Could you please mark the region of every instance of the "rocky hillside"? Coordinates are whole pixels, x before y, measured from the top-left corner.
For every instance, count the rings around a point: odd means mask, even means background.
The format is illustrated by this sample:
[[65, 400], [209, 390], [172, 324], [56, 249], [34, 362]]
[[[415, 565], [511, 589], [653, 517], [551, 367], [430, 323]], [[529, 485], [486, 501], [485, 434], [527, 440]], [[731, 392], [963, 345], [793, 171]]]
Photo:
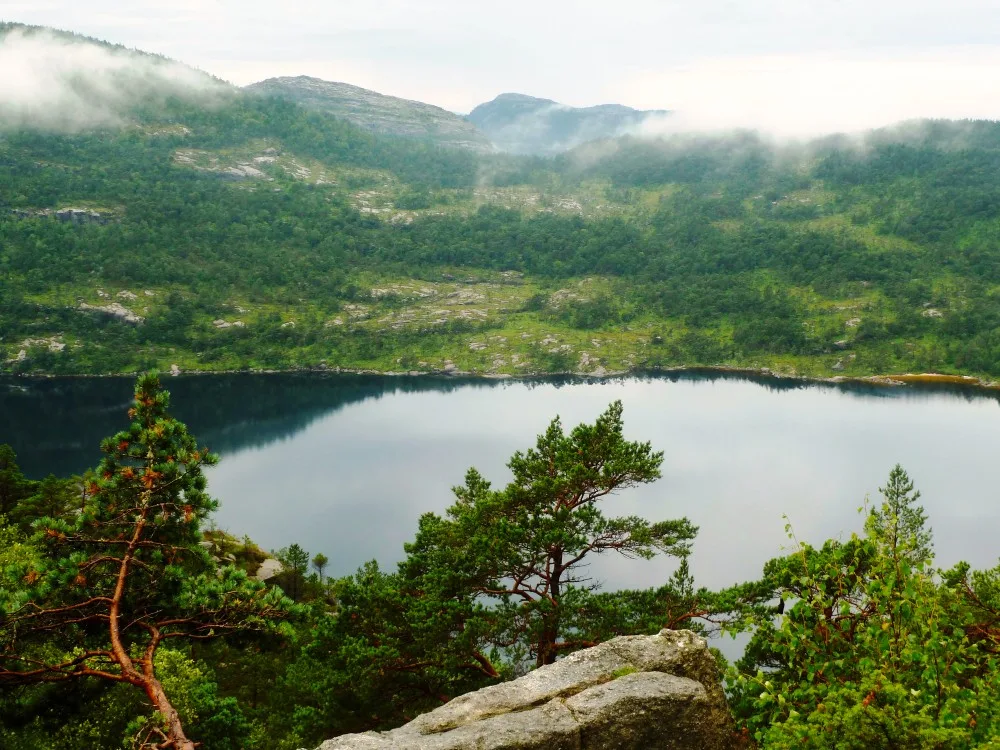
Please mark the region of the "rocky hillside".
[[267, 96], [275, 96], [293, 101], [307, 108], [331, 114], [373, 132], [420, 139], [428, 139], [450, 146], [485, 152], [493, 151], [491, 143], [475, 126], [458, 115], [432, 105], [385, 95], [366, 89], [344, 83], [327, 81], [307, 76], [271, 78], [245, 87], [246, 91]]
[[499, 149], [510, 153], [548, 155], [568, 150], [587, 141], [624, 135], [635, 131], [649, 116], [662, 116], [669, 113], [661, 110], [642, 111], [616, 104], [608, 104], [582, 108], [569, 107], [550, 100], [514, 93], [505, 93], [490, 102], [479, 105], [468, 115], [468, 120], [478, 127]]

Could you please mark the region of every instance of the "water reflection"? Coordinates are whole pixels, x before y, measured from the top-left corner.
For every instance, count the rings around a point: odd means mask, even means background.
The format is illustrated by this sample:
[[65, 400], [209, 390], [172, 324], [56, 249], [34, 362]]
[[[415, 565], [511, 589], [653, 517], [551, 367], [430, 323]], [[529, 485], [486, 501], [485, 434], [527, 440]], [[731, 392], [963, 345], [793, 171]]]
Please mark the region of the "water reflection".
[[[996, 395], [949, 386], [896, 389], [870, 385], [839, 386], [733, 374], [679, 373], [596, 382], [567, 379], [528, 382], [315, 375], [244, 375], [167, 378], [176, 414], [224, 460], [210, 474], [210, 489], [222, 502], [217, 522], [237, 535], [248, 534], [270, 549], [296, 542], [331, 559], [330, 574], [345, 574], [372, 557], [389, 566], [400, 558], [422, 512], [442, 512], [452, 501], [451, 489], [473, 465], [499, 486], [509, 479], [505, 463], [515, 450], [527, 448], [556, 413], [567, 426], [594, 419], [613, 399], [623, 399], [627, 434], [665, 452], [663, 480], [610, 499], [607, 513], [662, 519], [686, 515], [701, 528], [691, 563], [699, 584], [716, 587], [757, 576], [764, 561], [787, 546], [783, 516], [787, 516], [799, 538], [817, 542], [862, 527], [856, 510], [881, 484], [896, 461], [904, 464], [923, 494], [942, 565], [966, 558], [979, 568], [996, 564], [1000, 468], [993, 455], [1000, 436]], [[124, 426], [131, 379], [0, 380], [0, 442], [12, 442], [29, 475], [74, 473], [97, 463], [99, 440]], [[608, 557], [596, 561], [589, 572], [612, 588], [659, 585], [672, 570], [672, 560], [630, 561]]]
[[[492, 381], [467, 381], [463, 379], [427, 379], [305, 374], [256, 375], [234, 374], [229, 375], [165, 378], [163, 382], [171, 393], [171, 409], [205, 445], [225, 455], [293, 437], [319, 418], [344, 406], [389, 394], [431, 390], [447, 392], [464, 387], [489, 387]], [[38, 478], [50, 472], [60, 475], [78, 473], [93, 465], [100, 459], [99, 442], [125, 426], [134, 382], [132, 378], [104, 378], [0, 379], [0, 441], [12, 444], [27, 475]]]

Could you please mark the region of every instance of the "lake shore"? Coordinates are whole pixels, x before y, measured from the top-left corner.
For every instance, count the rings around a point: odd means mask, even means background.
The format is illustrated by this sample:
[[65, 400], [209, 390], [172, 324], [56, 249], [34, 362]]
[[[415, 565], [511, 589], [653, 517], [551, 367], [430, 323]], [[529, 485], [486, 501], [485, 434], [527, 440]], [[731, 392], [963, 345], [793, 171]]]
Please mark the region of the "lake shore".
[[[580, 371], [540, 372], [520, 374], [490, 373], [452, 369], [432, 370], [388, 371], [366, 368], [330, 367], [322, 365], [314, 367], [302, 367], [283, 369], [266, 368], [168, 371], [160, 373], [162, 377], [208, 376], [219, 375], [267, 375], [314, 374], [395, 377], [528, 381], [552, 378], [574, 378], [597, 381], [633, 377], [667, 376], [676, 374], [741, 376], [779, 381], [839, 385], [866, 385], [890, 387], [919, 386], [950, 386], [992, 392], [1000, 391], [1000, 381], [983, 379], [975, 376], [938, 373], [899, 373], [862, 376], [837, 376], [825, 377], [781, 372], [765, 367], [758, 368], [718, 365], [711, 366], [689, 365], [655, 368], [637, 368], [626, 370], [584, 372]], [[0, 377], [19, 379], [88, 379], [137, 377], [139, 371], [95, 374], [7, 373], [0, 372]]]

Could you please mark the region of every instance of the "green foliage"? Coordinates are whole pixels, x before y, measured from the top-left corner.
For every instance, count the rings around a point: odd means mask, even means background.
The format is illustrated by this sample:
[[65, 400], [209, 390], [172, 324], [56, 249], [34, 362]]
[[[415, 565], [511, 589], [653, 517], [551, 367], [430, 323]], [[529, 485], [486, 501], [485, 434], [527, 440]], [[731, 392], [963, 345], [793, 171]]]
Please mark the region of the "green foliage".
[[617, 302], [608, 294], [599, 294], [594, 299], [580, 300], [569, 300], [558, 309], [553, 316], [573, 328], [588, 330], [599, 329], [620, 322], [622, 315]]
[[311, 640], [288, 670], [283, 692], [294, 706], [296, 736], [311, 740], [335, 733], [398, 725], [448, 698], [519, 674], [529, 667], [617, 635], [656, 632], [666, 625], [691, 626], [691, 619], [707, 614], [708, 592], [695, 590], [683, 560], [677, 576], [666, 586], [652, 592], [598, 593], [576, 573], [589, 556], [609, 552], [648, 559], [659, 553], [685, 555], [696, 530], [686, 519], [653, 523], [635, 517], [605, 518], [599, 506], [617, 491], [656, 480], [663, 457], [648, 444], [624, 439], [621, 403], [615, 403], [592, 424], [583, 424], [566, 433], [556, 418], [532, 449], [514, 454], [508, 465], [514, 477], [504, 490], [495, 490], [474, 468], [469, 471], [445, 517], [425, 513], [413, 543], [406, 545], [407, 556], [395, 573], [384, 572], [374, 562], [334, 585], [336, 615], [319, 619]]
[[20, 500], [10, 513], [10, 519], [21, 526], [25, 532], [29, 532], [37, 519], [64, 517], [72, 508], [81, 506], [82, 489], [75, 480], [63, 480], [51, 475], [35, 484], [34, 492]]
[[325, 569], [329, 563], [329, 558], [322, 553], [317, 553], [312, 560], [312, 565], [322, 581]]
[[8, 444], [0, 444], [0, 515], [6, 515], [12, 512], [19, 503], [32, 494], [35, 485], [26, 478], [16, 463], [16, 455], [13, 449]]
[[991, 746], [1000, 740], [1000, 703], [996, 698], [1000, 677], [995, 658], [997, 617], [991, 588], [996, 572], [969, 579], [963, 566], [942, 576], [928, 569], [930, 536], [907, 474], [897, 465], [890, 475], [881, 507], [869, 516], [864, 537], [853, 536], [846, 542], [829, 541], [818, 550], [802, 542], [791, 556], [770, 561], [765, 568], [765, 579], [787, 607], [775, 625], [771, 615], [759, 618], [751, 645], [730, 682], [736, 709], [755, 739], [765, 748], [966, 748]]
[[[605, 516], [604, 509], [617, 491], [657, 480], [664, 457], [647, 443], [625, 440], [621, 403], [615, 402], [594, 422], [566, 431], [557, 417], [529, 450], [516, 452], [507, 463], [513, 479], [500, 490], [471, 468], [445, 515], [425, 514], [398, 570], [386, 573], [374, 561], [346, 579], [322, 581], [328, 559], [292, 543], [277, 554], [287, 569], [274, 589], [248, 578], [265, 554], [257, 545], [202, 525], [216, 503], [207, 495], [203, 467], [215, 461], [168, 412], [169, 398], [152, 375], [138, 380], [128, 428], [102, 442], [105, 459], [87, 479], [26, 480], [10, 447], [0, 447], [0, 488], [9, 500], [9, 514], [0, 518], [0, 746], [14, 750], [150, 745], [173, 734], [172, 716], [208, 750], [295, 750], [343, 732], [394, 727], [454, 696], [499, 682], [613, 636], [685, 627], [703, 632], [753, 630], [746, 654], [729, 673], [730, 702], [747, 735], [762, 748], [975, 748], [1000, 746], [1000, 567], [975, 572], [964, 563], [944, 572], [931, 569], [932, 536], [912, 481], [900, 465], [891, 470], [879, 505], [865, 512], [863, 534], [814, 546], [796, 542], [793, 553], [766, 563], [762, 579], [715, 592], [696, 587], [686, 559], [696, 530], [686, 519], [660, 522]], [[675, 574], [655, 589], [602, 592], [580, 575], [580, 566], [605, 551], [646, 559], [663, 552], [680, 558]], [[150, 699], [149, 687], [161, 689], [168, 702]], [[281, 590], [307, 604], [295, 606]], [[663, 350], [677, 341], [661, 336]]]
[[[0, 687], [53, 682], [107, 680], [142, 689], [165, 723], [145, 726], [143, 741], [155, 735], [179, 748], [190, 748], [177, 708], [172, 705], [158, 674], [157, 649], [168, 639], [202, 639], [242, 633], [278, 631], [292, 603], [232, 567], [218, 568], [201, 545], [200, 523], [217, 505], [207, 494], [202, 466], [214, 464], [216, 458], [198, 446], [184, 425], [167, 414], [169, 398], [154, 375], [138, 378], [128, 428], [101, 443], [105, 458], [84, 488], [82, 512], [69, 514], [60, 497], [58, 480], [46, 480], [30, 508], [57, 512], [33, 521], [32, 552], [14, 556], [0, 571]], [[232, 707], [222, 702], [215, 708], [221, 732], [235, 731], [239, 718], [226, 719]]]
[[437, 592], [421, 588], [422, 583], [399, 574], [383, 573], [373, 561], [353, 575], [335, 583], [337, 616], [319, 618], [301, 657], [290, 665], [283, 691], [292, 704], [289, 710], [297, 736], [313, 741], [339, 733], [399, 725], [448, 698], [495, 682], [507, 673], [489, 642], [487, 611], [465, 597], [446, 599]]
[[157, 654], [156, 667], [164, 688], [181, 717], [185, 725], [197, 727], [199, 741], [212, 750], [244, 750], [252, 727], [234, 697], [221, 697], [212, 674], [194, 662], [183, 652], [171, 649], [162, 649]]
[[932, 532], [926, 526], [927, 518], [921, 506], [915, 505], [920, 496], [920, 492], [915, 492], [913, 483], [903, 468], [897, 464], [891, 471], [885, 487], [879, 489], [883, 496], [883, 502], [879, 508], [873, 508], [865, 524], [865, 530], [869, 537], [879, 542], [893, 559], [901, 559], [913, 565], [930, 560], [932, 556]]
[[135, 747], [129, 740], [135, 735], [129, 731], [133, 718], [145, 711], [137, 692], [125, 685], [95, 684], [82, 683], [71, 688], [65, 685], [48, 684], [0, 694], [0, 746], [14, 750], [70, 750], [81, 747], [106, 748]]
[[293, 600], [299, 600], [303, 592], [305, 581], [305, 575], [308, 570], [310, 558], [309, 553], [295, 542], [289, 546], [278, 551], [275, 557], [282, 563], [284, 570], [278, 575], [279, 583]]

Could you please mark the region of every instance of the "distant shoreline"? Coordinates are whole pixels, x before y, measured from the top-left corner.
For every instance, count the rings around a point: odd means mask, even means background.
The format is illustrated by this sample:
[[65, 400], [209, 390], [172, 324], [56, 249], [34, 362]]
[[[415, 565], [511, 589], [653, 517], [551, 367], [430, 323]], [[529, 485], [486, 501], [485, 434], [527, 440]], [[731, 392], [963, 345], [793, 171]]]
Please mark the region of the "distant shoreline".
[[[638, 377], [676, 374], [737, 375], [782, 381], [837, 385], [868, 385], [890, 387], [937, 385], [955, 386], [977, 391], [1000, 392], [1000, 381], [983, 379], [973, 376], [936, 373], [914, 373], [824, 377], [782, 373], [766, 368], [753, 368], [717, 365], [713, 366], [684, 366], [599, 372], [561, 372], [518, 374], [492, 374], [462, 370], [406, 371], [383, 371], [363, 368], [321, 367], [306, 367], [286, 369], [186, 370], [175, 375], [167, 371], [158, 373], [167, 382], [173, 377], [228, 375], [272, 375], [317, 374], [419, 378], [526, 381], [543, 379], [572, 377], [596, 382], [626, 377]], [[139, 371], [101, 374], [0, 373], [0, 378], [49, 380], [93, 378], [132, 378], [138, 376]]]

